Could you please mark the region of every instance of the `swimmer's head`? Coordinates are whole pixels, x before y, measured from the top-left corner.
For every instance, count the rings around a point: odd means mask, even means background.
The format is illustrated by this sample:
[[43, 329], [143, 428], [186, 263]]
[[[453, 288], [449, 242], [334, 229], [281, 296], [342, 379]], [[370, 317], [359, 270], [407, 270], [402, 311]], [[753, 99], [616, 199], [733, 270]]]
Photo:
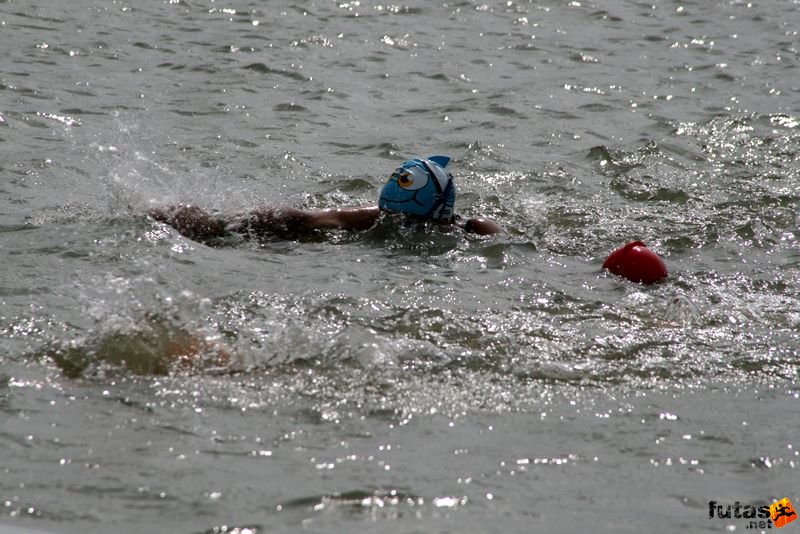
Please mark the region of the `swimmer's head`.
[[453, 219], [456, 191], [451, 174], [445, 170], [450, 158], [446, 156], [432, 156], [427, 159], [414, 159], [405, 162], [394, 171], [380, 193], [379, 206], [381, 210], [407, 214], [427, 219], [449, 221]]

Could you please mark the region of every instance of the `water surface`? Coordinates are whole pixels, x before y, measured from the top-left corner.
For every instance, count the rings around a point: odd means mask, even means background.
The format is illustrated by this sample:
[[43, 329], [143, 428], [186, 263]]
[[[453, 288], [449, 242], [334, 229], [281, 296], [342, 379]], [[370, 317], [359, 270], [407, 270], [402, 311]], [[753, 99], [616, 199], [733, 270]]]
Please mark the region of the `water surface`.
[[[787, 496], [797, 504], [798, 355], [800, 324], [798, 231], [800, 124], [797, 18], [788, 2], [382, 2], [165, 1], [144, 6], [84, 0], [66, 3], [0, 2], [0, 247], [4, 267], [0, 273], [0, 524], [56, 532], [494, 532], [625, 532], [728, 531], [748, 528], [747, 519], [708, 518], [708, 501], [762, 505]], [[226, 212], [266, 203], [316, 208], [372, 204], [389, 172], [404, 158], [451, 154], [462, 215], [496, 218], [509, 234], [488, 238], [381, 223], [368, 231], [262, 243], [235, 240], [212, 247], [192, 242], [145, 216], [151, 206], [182, 201]], [[667, 282], [645, 287], [603, 273], [599, 267], [610, 250], [639, 238], [664, 257], [671, 272]], [[232, 358], [221, 364], [209, 350], [193, 368], [169, 368], [163, 354], [186, 334], [228, 346]]]

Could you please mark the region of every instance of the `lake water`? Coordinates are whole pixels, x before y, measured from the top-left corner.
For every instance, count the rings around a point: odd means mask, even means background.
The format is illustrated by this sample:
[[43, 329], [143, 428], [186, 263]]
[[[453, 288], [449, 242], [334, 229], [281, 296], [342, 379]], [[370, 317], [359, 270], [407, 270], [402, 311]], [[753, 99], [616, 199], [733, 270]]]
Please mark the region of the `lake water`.
[[[0, 1], [0, 530], [70, 533], [476, 532], [720, 532], [769, 530], [745, 517], [709, 517], [713, 504], [763, 506], [785, 497], [800, 505], [800, 248], [800, 2], [784, 0], [427, 2], [199, 0], [129, 2], [118, 0]], [[490, 238], [380, 223], [370, 230], [295, 241], [195, 243], [145, 216], [149, 207], [182, 201], [225, 212], [267, 203], [318, 208], [371, 204], [393, 167], [405, 159], [436, 154], [452, 155], [461, 215], [495, 218], [509, 233]], [[603, 272], [600, 266], [612, 249], [639, 238], [665, 259], [671, 275], [664, 283], [644, 287]], [[231, 361], [161, 372], [165, 346], [190, 333], [225, 344]]]

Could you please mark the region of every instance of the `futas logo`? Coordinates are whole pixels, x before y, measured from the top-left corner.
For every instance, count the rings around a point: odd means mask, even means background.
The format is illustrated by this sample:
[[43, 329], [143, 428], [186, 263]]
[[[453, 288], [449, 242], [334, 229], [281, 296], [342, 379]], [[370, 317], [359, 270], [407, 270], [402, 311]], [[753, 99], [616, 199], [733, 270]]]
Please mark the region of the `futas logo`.
[[771, 519], [776, 528], [780, 528], [796, 520], [798, 516], [792, 504], [788, 498], [784, 498], [779, 501], [771, 505], [770, 508]]
[[792, 504], [787, 497], [772, 504], [760, 506], [745, 504], [736, 501], [733, 505], [729, 504], [725, 505], [713, 501], [709, 501], [709, 518], [734, 519], [750, 519], [749, 525], [745, 528], [752, 529], [781, 528], [796, 520], [798, 516]]

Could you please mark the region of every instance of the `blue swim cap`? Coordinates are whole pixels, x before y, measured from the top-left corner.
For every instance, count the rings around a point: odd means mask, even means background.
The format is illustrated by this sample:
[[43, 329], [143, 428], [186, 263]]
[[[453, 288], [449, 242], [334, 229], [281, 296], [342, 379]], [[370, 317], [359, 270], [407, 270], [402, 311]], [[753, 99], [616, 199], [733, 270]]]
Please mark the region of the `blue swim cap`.
[[432, 156], [427, 159], [414, 159], [405, 162], [394, 171], [381, 191], [379, 199], [379, 209], [420, 216], [427, 219], [448, 220], [453, 219], [456, 191], [451, 174], [445, 170], [450, 158], [446, 156]]

